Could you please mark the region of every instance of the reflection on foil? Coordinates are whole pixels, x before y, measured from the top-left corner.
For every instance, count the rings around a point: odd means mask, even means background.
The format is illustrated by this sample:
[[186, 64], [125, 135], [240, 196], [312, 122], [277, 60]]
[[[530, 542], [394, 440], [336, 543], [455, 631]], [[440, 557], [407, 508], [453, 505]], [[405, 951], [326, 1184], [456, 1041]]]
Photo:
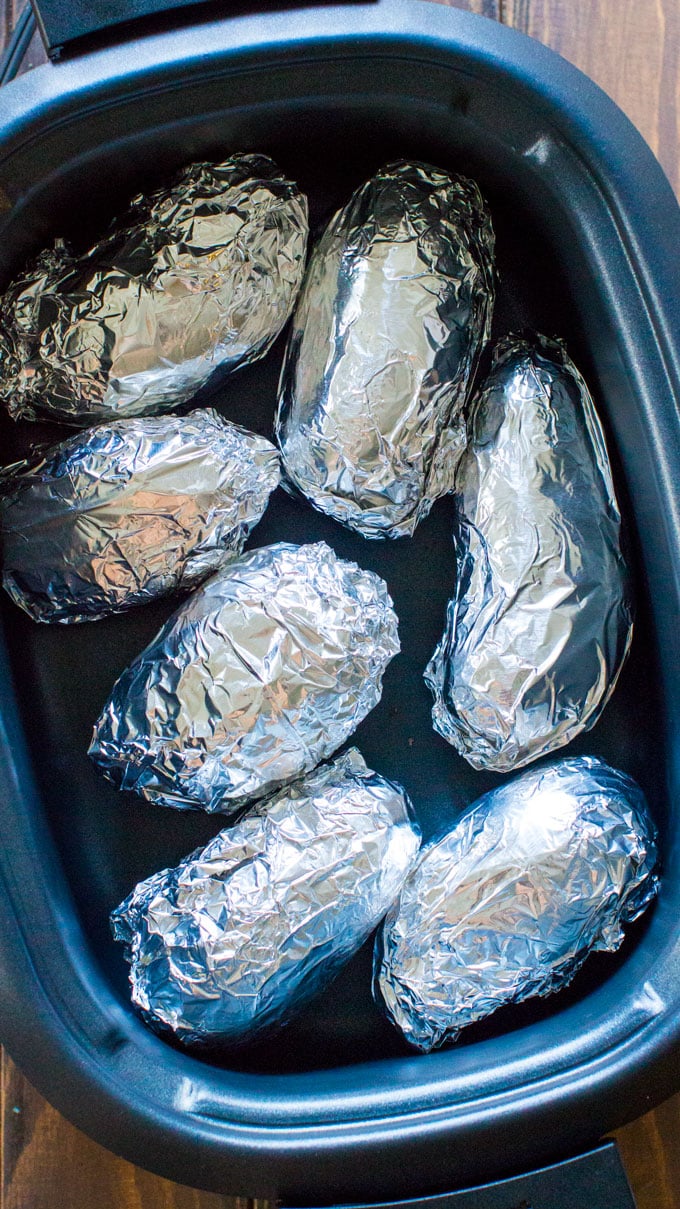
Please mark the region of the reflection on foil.
[[425, 1052], [455, 1038], [461, 1029], [483, 1018], [503, 1005], [551, 993], [568, 984], [591, 950], [617, 950], [623, 939], [623, 925], [640, 915], [656, 894], [656, 834], [644, 796], [634, 781], [595, 758], [581, 757], [532, 770], [484, 795], [464, 813], [452, 830], [423, 851], [376, 943], [375, 991], [391, 1019], [412, 1045]]
[[173, 869], [164, 870], [140, 883], [111, 916], [114, 936], [126, 944], [133, 1001], [148, 1024], [161, 1033], [170, 1032], [187, 1044], [215, 1041], [237, 1045], [281, 1023], [323, 989], [351, 955], [358, 950], [394, 900], [415, 859], [421, 838], [402, 789], [368, 769], [355, 748], [262, 803]]
[[40, 463], [9, 468], [0, 487], [0, 535], [3, 559], [3, 584], [13, 600], [37, 621], [66, 623], [97, 619], [180, 589], [191, 589], [240, 552], [252, 527], [258, 522], [279, 479], [278, 453], [268, 441], [221, 418], [216, 411], [205, 409], [186, 415], [121, 419], [74, 436], [49, 451]]
[[567, 743], [596, 722], [614, 688], [632, 638], [632, 600], [620, 543], [620, 518], [602, 429], [585, 383], [559, 343], [537, 336], [532, 343], [510, 336], [497, 346], [492, 371], [474, 404], [469, 447], [460, 467], [456, 545], [457, 579], [444, 634], [424, 675], [435, 699], [433, 725], [476, 769], [513, 770]]
[[383, 670], [399, 649], [396, 616], [383, 579], [337, 557], [325, 543], [300, 546], [281, 543], [247, 552], [203, 585], [169, 620], [156, 638], [120, 677], [95, 728], [90, 753], [110, 781], [164, 805], [226, 813], [297, 778], [338, 749], [381, 698]]
[[438, 497], [452, 490], [458, 462], [465, 447], [465, 404], [471, 378], [490, 327], [494, 294], [493, 273], [494, 235], [476, 183], [423, 164], [400, 162], [389, 165], [361, 187], [331, 221], [312, 256], [294, 320], [282, 375], [277, 430], [287, 476], [315, 507], [370, 538], [410, 535]]
[[0, 395], [15, 418], [47, 417], [83, 427], [96, 420], [168, 411], [192, 396], [217, 366], [237, 367], [263, 356], [291, 313], [303, 274], [307, 236], [307, 201], [296, 185], [286, 180], [272, 161], [261, 155], [237, 154], [218, 164], [197, 163], [180, 172], [170, 186], [135, 198], [126, 212], [112, 223], [108, 233], [84, 255], [77, 255], [59, 240], [10, 285], [0, 305]]

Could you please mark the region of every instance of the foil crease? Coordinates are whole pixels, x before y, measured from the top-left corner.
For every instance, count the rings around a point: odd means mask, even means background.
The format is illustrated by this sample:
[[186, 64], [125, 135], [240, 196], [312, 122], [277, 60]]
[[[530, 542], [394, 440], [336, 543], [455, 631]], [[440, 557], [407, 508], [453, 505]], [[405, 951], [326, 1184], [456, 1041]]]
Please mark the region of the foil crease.
[[473, 406], [469, 447], [459, 469], [456, 545], [457, 577], [453, 599], [449, 602], [445, 632], [424, 674], [434, 698], [433, 725], [476, 769], [513, 770], [562, 746], [595, 724], [613, 691], [632, 639], [633, 611], [629, 580], [620, 545], [620, 517], [603, 432], [586, 384], [560, 344], [537, 335], [532, 342], [509, 336], [495, 350], [493, 369]]
[[643, 793], [632, 779], [592, 757], [581, 757], [532, 770], [484, 795], [463, 814], [451, 831], [424, 849], [376, 941], [374, 992], [390, 1018], [413, 1046], [425, 1052], [455, 1039], [461, 1030], [507, 1004], [553, 993], [567, 985], [592, 950], [615, 951], [623, 941], [623, 925], [641, 915], [656, 893], [656, 833]]
[[369, 769], [354, 748], [262, 803], [181, 863], [144, 880], [111, 916], [114, 937], [126, 944], [133, 1001], [147, 1023], [159, 1033], [170, 1033], [186, 1044], [239, 1044], [283, 1023], [326, 986], [351, 955], [359, 949], [394, 900], [417, 855], [420, 839], [405, 792]]
[[381, 698], [383, 670], [399, 649], [396, 614], [382, 578], [340, 558], [323, 542], [304, 546], [281, 543], [248, 552], [208, 581], [171, 617], [156, 638], [120, 677], [95, 727], [90, 754], [110, 781], [162, 805], [226, 813], [303, 775], [339, 748]]
[[75, 253], [61, 240], [44, 252], [9, 287], [0, 305], [0, 395], [15, 418], [51, 418], [81, 427], [96, 421], [171, 410], [194, 394], [218, 365], [234, 369], [262, 356], [283, 327], [293, 307], [303, 274], [307, 239], [307, 202], [303, 194], [264, 155], [236, 154], [219, 164], [197, 163], [180, 172], [170, 186], [135, 198], [125, 213], [113, 221], [107, 234], [82, 256]]
[[281, 379], [277, 431], [287, 478], [314, 506], [370, 539], [410, 535], [437, 498], [453, 489], [457, 466], [466, 444], [465, 407], [472, 376], [490, 328], [494, 294], [493, 256], [494, 238], [491, 222], [476, 183], [421, 163], [391, 163], [359, 189], [331, 221], [312, 255], [293, 322]]
[[241, 552], [250, 530], [258, 522], [280, 477], [278, 453], [270, 442], [225, 420], [211, 408], [184, 415], [122, 419], [75, 435], [49, 451], [40, 463], [9, 468], [0, 487], [0, 535], [3, 563], [3, 585], [13, 600], [37, 621], [70, 623], [98, 619], [180, 589], [191, 589]]

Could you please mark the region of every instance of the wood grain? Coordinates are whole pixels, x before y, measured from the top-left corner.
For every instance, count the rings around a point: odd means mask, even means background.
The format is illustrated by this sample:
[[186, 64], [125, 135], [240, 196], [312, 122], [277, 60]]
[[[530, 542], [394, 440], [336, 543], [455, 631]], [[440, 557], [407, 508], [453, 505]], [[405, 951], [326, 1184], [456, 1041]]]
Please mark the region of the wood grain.
[[615, 1133], [628, 1178], [636, 1198], [638, 1209], [680, 1209], [680, 1094], [664, 1102], [660, 1107]]
[[619, 105], [639, 129], [656, 154], [676, 191], [680, 193], [678, 155], [680, 132], [680, 3], [676, 0], [501, 0], [501, 20], [552, 47], [594, 79]]
[[157, 1177], [115, 1156], [92, 1141], [70, 1124], [35, 1091], [7, 1056], [2, 1056], [2, 1174], [0, 1206], [4, 1209], [267, 1209], [266, 1203], [201, 1192]]
[[[0, 0], [0, 55], [8, 43], [17, 20], [24, 7], [25, 0]], [[39, 33], [36, 29], [18, 71], [20, 75], [47, 61], [47, 57]]]
[[36, 67], [48, 61], [47, 55], [41, 38], [39, 33], [36, 28], [30, 43], [17, 74], [22, 75]]
[[450, 7], [453, 7], [465, 10], [497, 20], [501, 20], [501, 14], [502, 0], [438, 0], [438, 2], [446, 4]]
[[[553, 47], [597, 81], [621, 106], [654, 149], [678, 194], [680, 190], [680, 0], [452, 0], [450, 5], [501, 20]], [[79, 1132], [44, 1101], [5, 1055], [2, 1060], [0, 1095], [1, 1152], [0, 1209], [268, 1209], [266, 1203], [204, 1193], [160, 1179], [112, 1155]], [[615, 1134], [640, 1209], [680, 1209], [680, 1094]], [[13, 25], [22, 0], [0, 0], [0, 51]], [[40, 44], [35, 40], [21, 69], [26, 70], [45, 59]]]
[[14, 9], [12, 0], [3, 0], [0, 4], [0, 52], [9, 40], [14, 24]]

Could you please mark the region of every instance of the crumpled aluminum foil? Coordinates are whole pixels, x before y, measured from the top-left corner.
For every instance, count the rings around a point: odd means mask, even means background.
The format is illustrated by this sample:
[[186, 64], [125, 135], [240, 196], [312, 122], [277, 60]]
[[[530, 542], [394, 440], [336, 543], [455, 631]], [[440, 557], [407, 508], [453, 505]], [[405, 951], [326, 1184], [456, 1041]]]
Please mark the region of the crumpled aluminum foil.
[[172, 869], [163, 870], [141, 883], [111, 915], [114, 937], [127, 945], [133, 1001], [147, 1023], [161, 1034], [169, 1032], [188, 1045], [215, 1042], [238, 1044], [280, 1024], [325, 987], [351, 955], [358, 950], [394, 900], [417, 855], [420, 837], [405, 791], [368, 769], [358, 751], [354, 748], [263, 803]]
[[616, 951], [623, 939], [623, 925], [641, 915], [656, 893], [656, 832], [643, 793], [632, 779], [592, 757], [581, 757], [532, 770], [484, 795], [465, 812], [450, 832], [425, 849], [376, 941], [374, 994], [410, 1044], [425, 1052], [455, 1038], [461, 1029], [484, 1018], [502, 1005], [552, 993], [567, 985], [592, 950]]
[[3, 585], [15, 602], [37, 621], [69, 623], [97, 619], [172, 592], [191, 588], [241, 552], [251, 528], [258, 522], [280, 478], [278, 452], [269, 441], [225, 420], [211, 408], [186, 415], [122, 419], [76, 435], [52, 449], [40, 463], [10, 468], [0, 486], [0, 537], [3, 561]]
[[41, 415], [83, 427], [94, 421], [170, 410], [191, 397], [218, 365], [235, 368], [264, 355], [290, 315], [302, 279], [308, 230], [306, 198], [266, 156], [237, 153], [219, 164], [197, 163], [179, 173], [170, 186], [135, 198], [126, 212], [112, 223], [108, 233], [85, 254], [77, 255], [59, 240], [10, 285], [0, 306], [0, 395], [14, 417], [34, 419]]
[[382, 578], [338, 557], [324, 542], [302, 546], [280, 543], [248, 552], [208, 581], [171, 617], [155, 639], [120, 677], [95, 727], [89, 753], [110, 781], [165, 806], [228, 813], [308, 772], [346, 740], [381, 698], [383, 670], [399, 649], [396, 614]]
[[482, 348], [489, 335], [494, 294], [492, 225], [476, 183], [421, 163], [391, 163], [359, 189], [331, 221], [312, 256], [294, 319], [281, 380], [277, 429], [285, 470], [292, 483], [314, 506], [370, 539], [411, 535], [437, 498], [453, 489], [457, 467], [466, 443], [464, 410], [469, 386]]
[[470, 444], [460, 468], [456, 546], [457, 574], [455, 593], [449, 604], [445, 632], [424, 674], [434, 696], [433, 725], [475, 767], [507, 772], [564, 745], [594, 725], [612, 693], [631, 643], [633, 612], [628, 576], [620, 545], [620, 517], [602, 428], [585, 382], [560, 344], [537, 335], [531, 342], [510, 336], [496, 347], [492, 372], [473, 406]]

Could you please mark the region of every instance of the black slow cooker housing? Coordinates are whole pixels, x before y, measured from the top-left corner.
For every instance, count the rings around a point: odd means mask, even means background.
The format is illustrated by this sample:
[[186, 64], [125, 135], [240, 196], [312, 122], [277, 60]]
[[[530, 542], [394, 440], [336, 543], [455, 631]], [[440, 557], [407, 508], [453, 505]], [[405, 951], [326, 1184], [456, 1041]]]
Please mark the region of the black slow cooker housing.
[[[174, 1179], [218, 1191], [306, 1203], [408, 1197], [477, 1183], [570, 1155], [678, 1088], [680, 881], [678, 874], [680, 499], [680, 288], [677, 270], [680, 212], [659, 166], [633, 127], [596, 87], [550, 51], [490, 21], [413, 0], [380, 2], [203, 22], [69, 58], [35, 71], [0, 92], [0, 273], [5, 280], [57, 233], [84, 246], [134, 190], [159, 183], [179, 164], [241, 148], [268, 152], [309, 192], [315, 226], [366, 176], [391, 157], [412, 156], [475, 175], [490, 201], [498, 234], [500, 281], [496, 331], [532, 326], [562, 337], [590, 382], [607, 429], [636, 578], [638, 617], [633, 653], [611, 704], [595, 730], [568, 750], [601, 754], [642, 783], [662, 830], [663, 878], [658, 904], [631, 930], [620, 955], [594, 957], [563, 996], [510, 1009], [469, 1031], [458, 1045], [426, 1057], [410, 1054], [370, 1003], [370, 945], [350, 964], [328, 993], [275, 1041], [228, 1055], [191, 1056], [156, 1039], [130, 1011], [122, 955], [109, 938], [106, 915], [139, 878], [177, 859], [216, 831], [215, 819], [177, 815], [119, 795], [99, 779], [84, 755], [93, 722], [116, 676], [172, 609], [165, 602], [123, 617], [80, 627], [39, 627], [2, 602], [0, 765], [5, 796], [0, 820], [0, 1038], [36, 1086], [75, 1123], [119, 1154]], [[422, 670], [440, 632], [452, 580], [451, 501], [440, 502], [411, 543], [368, 543], [280, 495], [250, 543], [321, 538], [387, 577], [401, 619], [404, 654], [389, 668], [383, 702], [358, 731], [355, 741], [374, 768], [407, 784], [428, 835], [500, 778], [474, 772], [431, 730]], [[265, 362], [227, 380], [217, 377], [199, 397], [261, 431], [270, 432], [281, 344]], [[54, 429], [2, 422], [5, 461]]]

